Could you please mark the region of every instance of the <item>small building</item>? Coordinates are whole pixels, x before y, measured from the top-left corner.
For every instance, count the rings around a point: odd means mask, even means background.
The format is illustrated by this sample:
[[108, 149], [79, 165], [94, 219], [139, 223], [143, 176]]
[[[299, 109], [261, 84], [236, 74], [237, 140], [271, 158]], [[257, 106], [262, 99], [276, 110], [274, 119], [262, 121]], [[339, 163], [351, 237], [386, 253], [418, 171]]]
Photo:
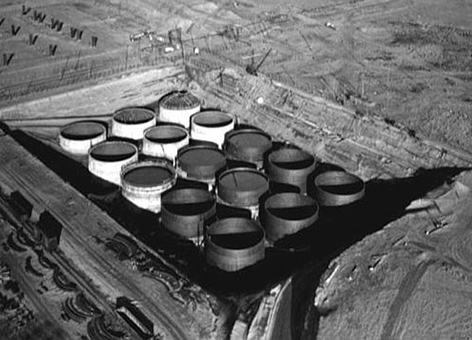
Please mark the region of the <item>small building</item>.
[[132, 300], [124, 296], [116, 298], [116, 310], [119, 315], [140, 335], [142, 339], [148, 339], [154, 336], [158, 332], [155, 328], [154, 323], [140, 311], [138, 307], [134, 304]]
[[59, 245], [61, 232], [63, 226], [55, 217], [51, 215], [49, 211], [44, 211], [40, 216], [39, 220], [37, 223], [37, 225], [43, 235], [43, 244], [47, 251], [52, 251], [56, 250]]
[[31, 217], [33, 209], [33, 205], [18, 191], [15, 191], [10, 194], [8, 201], [10, 205], [14, 210], [16, 214], [20, 217], [21, 220], [27, 220]]

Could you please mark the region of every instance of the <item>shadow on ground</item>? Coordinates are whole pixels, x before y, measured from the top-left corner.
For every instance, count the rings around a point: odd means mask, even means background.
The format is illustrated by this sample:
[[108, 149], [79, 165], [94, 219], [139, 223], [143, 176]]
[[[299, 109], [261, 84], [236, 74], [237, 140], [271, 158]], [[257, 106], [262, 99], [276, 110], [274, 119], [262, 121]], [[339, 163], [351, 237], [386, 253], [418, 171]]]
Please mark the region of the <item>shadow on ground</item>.
[[[467, 169], [446, 167], [434, 169], [420, 169], [412, 177], [383, 180], [372, 180], [366, 183], [365, 197], [357, 202], [340, 208], [320, 208], [320, 219], [311, 227], [297, 234], [277, 242], [275, 246], [267, 249], [265, 260], [251, 267], [236, 273], [229, 274], [205, 265], [203, 255], [193, 243], [174, 236], [159, 227], [158, 215], [137, 208], [122, 198], [118, 187], [109, 184], [91, 175], [84, 166], [26, 134], [17, 130], [11, 133], [16, 140], [62, 178], [83, 194], [88, 196], [111, 216], [137, 237], [176, 264], [193, 280], [215, 294], [237, 300], [245, 295], [259, 292], [292, 275], [292, 299], [290, 315], [291, 324], [290, 332], [292, 339], [309, 338], [315, 337], [319, 316], [316, 311], [311, 310], [315, 289], [329, 262], [350, 246], [405, 214], [405, 209], [411, 201], [423, 197], [426, 193], [451, 180], [458, 174]], [[305, 317], [310, 310], [309, 320], [309, 333], [304, 329]], [[323, 164], [320, 169], [332, 169], [335, 165]]]

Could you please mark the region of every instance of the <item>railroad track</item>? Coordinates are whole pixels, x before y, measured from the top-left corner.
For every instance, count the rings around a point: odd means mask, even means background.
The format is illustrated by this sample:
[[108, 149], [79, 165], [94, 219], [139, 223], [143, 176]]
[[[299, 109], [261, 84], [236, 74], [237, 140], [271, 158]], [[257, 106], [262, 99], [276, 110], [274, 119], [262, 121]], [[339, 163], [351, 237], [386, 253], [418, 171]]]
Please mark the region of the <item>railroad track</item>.
[[[50, 253], [49, 258], [53, 259], [54, 263], [48, 263], [54, 271], [53, 280], [62, 290], [69, 291], [81, 291], [91, 302], [96, 304], [101, 307], [103, 311], [107, 312], [117, 318], [121, 318], [119, 316], [110, 305], [106, 299], [106, 298], [98, 294], [88, 281], [71, 265], [61, 255], [56, 252]], [[52, 320], [55, 318], [42, 303], [39, 298], [37, 298], [35, 290], [31, 285], [27, 279], [23, 278], [20, 272], [18, 270], [18, 280], [20, 281], [27, 291], [28, 295], [38, 309]], [[9, 204], [4, 198], [0, 196], [0, 205], [2, 212], [9, 211], [8, 218], [16, 226], [22, 226], [26, 228], [37, 228], [29, 221], [23, 221], [23, 222], [16, 218]], [[68, 279], [72, 278], [72, 282], [64, 283], [61, 275], [65, 274]], [[140, 336], [130, 328], [128, 331], [137, 338]]]
[[[157, 301], [155, 297], [148, 295], [153, 292], [144, 291], [132, 281], [127, 279], [118, 268], [116, 268], [96, 249], [90, 246], [90, 242], [86, 239], [78, 232], [76, 227], [70, 224], [68, 220], [64, 217], [40, 197], [35, 193], [35, 189], [26, 181], [21, 179], [19, 175], [8, 172], [8, 176], [15, 182], [16, 190], [21, 188], [28, 191], [29, 195], [34, 197], [35, 202], [43, 205], [43, 208], [50, 211], [55, 218], [63, 225], [63, 235], [66, 233], [72, 244], [83, 249], [87, 254], [91, 262], [101, 264], [104, 268], [121, 287], [124, 295], [130, 294], [133, 299], [141, 302], [142, 310], [156, 323], [158, 327], [161, 326], [172, 339], [188, 339], [187, 335], [181, 328], [168, 314], [161, 310], [157, 304], [146, 302], [152, 300]], [[65, 258], [60, 252], [54, 252], [49, 256], [58, 266], [58, 267], [71, 281], [75, 282], [80, 290], [94, 303], [105, 311], [113, 315], [118, 316], [113, 307], [104, 295], [97, 292], [90, 279], [88, 278]], [[29, 228], [36, 228], [30, 221], [22, 221], [15, 219], [15, 225], [22, 225]], [[0, 205], [3, 210], [8, 210], [8, 203], [4, 201], [0, 200]], [[135, 333], [130, 328], [130, 333]], [[140, 338], [137, 334], [135, 338]], [[11, 214], [14, 219], [14, 215], [12, 212]], [[104, 248], [100, 251], [104, 252]]]

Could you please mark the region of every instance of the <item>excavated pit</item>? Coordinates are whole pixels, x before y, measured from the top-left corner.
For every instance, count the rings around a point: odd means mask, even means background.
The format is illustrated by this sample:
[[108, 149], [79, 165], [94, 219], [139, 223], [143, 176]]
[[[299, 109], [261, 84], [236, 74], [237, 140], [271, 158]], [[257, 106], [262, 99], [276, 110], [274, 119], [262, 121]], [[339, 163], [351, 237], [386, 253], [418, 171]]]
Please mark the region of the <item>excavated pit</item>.
[[[421, 171], [407, 178], [396, 178], [385, 180], [371, 180], [365, 183], [365, 197], [359, 201], [344, 207], [322, 207], [316, 229], [311, 229], [286, 238], [276, 243], [274, 249], [267, 249], [264, 260], [237, 273], [224, 273], [220, 270], [208, 269], [194, 244], [172, 237], [155, 227], [160, 224], [155, 214], [130, 208], [128, 203], [116, 192], [102, 196], [96, 196], [96, 186], [90, 184], [90, 174], [75, 161], [61, 154], [33, 138], [19, 131], [14, 131], [12, 136], [66, 181], [92, 200], [138, 238], [170, 259], [194, 281], [218, 296], [229, 297], [237, 301], [239, 297], [254, 293], [259, 293], [271, 287], [278, 282], [292, 276], [293, 285], [292, 292], [293, 296], [304, 296], [305, 301], [313, 301], [314, 291], [300, 293], [317, 282], [331, 260], [355, 243], [405, 214], [405, 209], [411, 201], [422, 197], [428, 192], [444, 183], [463, 170], [463, 168], [442, 168]], [[315, 310], [306, 316], [310, 320], [311, 334], [316, 334], [319, 313]], [[305, 159], [297, 159], [289, 162], [289, 168], [304, 168], [313, 164]], [[341, 194], [356, 189], [358, 184], [352, 183], [337, 189], [327, 187], [326, 190]], [[257, 238], [253, 235], [240, 235], [237, 243], [245, 245], [252, 244]], [[301, 334], [304, 325], [297, 321], [292, 330], [293, 334]], [[300, 303], [292, 301], [292, 310], [299, 310]], [[227, 243], [224, 238], [218, 242], [231, 248], [231, 242]], [[308, 209], [301, 208], [296, 213], [309, 214]], [[281, 161], [281, 167], [286, 167], [287, 162]], [[324, 164], [317, 164], [317, 170]]]
[[[13, 137], [67, 182], [91, 199], [137, 237], [150, 246], [178, 260], [182, 269], [199, 284], [219, 294], [233, 294], [237, 292], [254, 292], [271, 285], [312, 262], [325, 266], [338, 254], [359, 240], [405, 214], [404, 209], [412, 200], [423, 197], [425, 193], [437, 187], [465, 169], [461, 168], [444, 168], [422, 171], [409, 178], [384, 180], [372, 180], [365, 183], [365, 196], [362, 200], [344, 207], [322, 207], [316, 230], [311, 230], [305, 234], [290, 236], [276, 245], [274, 249], [267, 249], [265, 260], [252, 268], [248, 268], [238, 274], [240, 280], [236, 283], [231, 275], [219, 272], [212, 276], [205, 274], [203, 262], [194, 244], [170, 237], [155, 227], [160, 223], [155, 214], [141, 210], [132, 209], [126, 200], [121, 197], [118, 190], [108, 191], [106, 196], [96, 195], [98, 187], [90, 182], [91, 174], [80, 164], [21, 131], [17, 130], [12, 133]], [[298, 213], [309, 215], [312, 208], [296, 208], [295, 212], [283, 213], [285, 216]], [[298, 245], [295, 252], [284, 251], [286, 245]], [[175, 187], [188, 187], [187, 183], [183, 182], [179, 179]], [[116, 155], [103, 155], [101, 153], [96, 156], [115, 159]], [[215, 159], [221, 159], [220, 154]], [[390, 197], [387, 202], [384, 197]]]

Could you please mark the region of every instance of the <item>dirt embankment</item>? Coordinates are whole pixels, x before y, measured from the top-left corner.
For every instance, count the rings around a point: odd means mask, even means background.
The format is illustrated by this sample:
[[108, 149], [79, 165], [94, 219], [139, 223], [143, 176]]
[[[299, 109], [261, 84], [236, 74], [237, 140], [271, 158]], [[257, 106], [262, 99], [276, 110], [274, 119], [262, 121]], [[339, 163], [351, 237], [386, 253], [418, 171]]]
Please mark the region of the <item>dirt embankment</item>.
[[409, 213], [350, 248], [332, 262], [317, 290], [315, 304], [325, 315], [320, 319], [318, 339], [389, 339], [394, 338], [417, 339], [463, 339], [469, 334], [472, 321], [468, 314], [472, 304], [470, 299], [472, 276], [471, 248], [472, 194], [472, 173], [466, 171], [452, 183], [444, 185], [429, 193], [426, 198], [414, 201], [406, 208]]

